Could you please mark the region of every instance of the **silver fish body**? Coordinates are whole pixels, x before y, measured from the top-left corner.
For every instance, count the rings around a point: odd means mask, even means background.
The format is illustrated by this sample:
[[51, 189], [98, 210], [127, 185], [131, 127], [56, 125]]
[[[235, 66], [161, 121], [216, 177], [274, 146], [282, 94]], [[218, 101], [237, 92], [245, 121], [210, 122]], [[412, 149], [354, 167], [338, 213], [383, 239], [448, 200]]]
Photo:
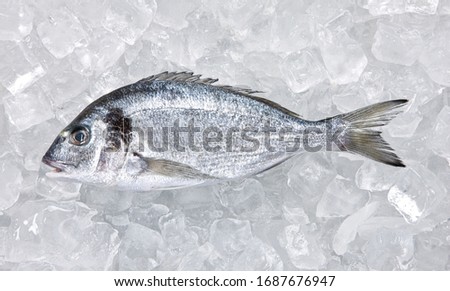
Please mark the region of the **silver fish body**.
[[85, 109], [61, 132], [43, 158], [43, 162], [56, 169], [48, 175], [70, 178], [85, 182], [136, 190], [166, 189], [183, 187], [245, 177], [262, 172], [297, 154], [313, 149], [351, 151], [394, 166], [404, 166], [400, 160], [372, 127], [384, 125], [398, 113], [393, 110], [404, 104], [406, 100], [397, 100], [380, 103], [346, 114], [317, 121], [308, 121], [275, 103], [254, 95], [255, 91], [225, 86], [212, 85], [217, 79], [203, 79], [191, 73], [162, 73], [118, 89], [96, 100]]

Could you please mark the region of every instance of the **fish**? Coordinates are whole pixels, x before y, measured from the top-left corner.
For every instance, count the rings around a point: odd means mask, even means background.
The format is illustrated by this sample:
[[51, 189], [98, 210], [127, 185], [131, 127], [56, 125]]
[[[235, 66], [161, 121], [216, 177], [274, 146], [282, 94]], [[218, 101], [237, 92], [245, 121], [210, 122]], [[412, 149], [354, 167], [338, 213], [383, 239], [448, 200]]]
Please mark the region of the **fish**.
[[270, 170], [296, 155], [321, 151], [347, 152], [360, 155], [381, 163], [397, 167], [406, 167], [403, 162], [383, 138], [379, 129], [400, 113], [408, 100], [400, 99], [381, 102], [346, 113], [314, 121], [304, 119], [296, 113], [268, 99], [259, 96], [262, 92], [249, 89], [217, 84], [218, 79], [204, 78], [191, 72], [162, 72], [117, 89], [93, 101], [69, 124], [60, 132], [43, 157], [42, 162], [50, 168], [46, 176], [74, 180], [89, 184], [124, 190], [145, 191], [171, 189], [211, 184], [249, 177]]

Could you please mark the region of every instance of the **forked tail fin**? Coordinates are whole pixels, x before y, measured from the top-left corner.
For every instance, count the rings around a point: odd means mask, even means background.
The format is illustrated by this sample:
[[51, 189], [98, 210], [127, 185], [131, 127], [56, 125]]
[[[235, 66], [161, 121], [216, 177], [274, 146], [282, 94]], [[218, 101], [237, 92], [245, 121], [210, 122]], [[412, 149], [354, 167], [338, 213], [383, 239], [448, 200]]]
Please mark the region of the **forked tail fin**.
[[399, 167], [406, 167], [401, 159], [395, 154], [393, 149], [389, 145], [381, 136], [381, 132], [373, 129], [375, 127], [380, 127], [385, 125], [397, 115], [402, 110], [395, 110], [406, 104], [405, 103], [409, 100], [401, 99], [378, 103], [344, 114], [337, 116], [343, 123], [344, 129], [340, 138], [340, 142], [339, 149], [341, 150], [359, 154], [379, 162]]

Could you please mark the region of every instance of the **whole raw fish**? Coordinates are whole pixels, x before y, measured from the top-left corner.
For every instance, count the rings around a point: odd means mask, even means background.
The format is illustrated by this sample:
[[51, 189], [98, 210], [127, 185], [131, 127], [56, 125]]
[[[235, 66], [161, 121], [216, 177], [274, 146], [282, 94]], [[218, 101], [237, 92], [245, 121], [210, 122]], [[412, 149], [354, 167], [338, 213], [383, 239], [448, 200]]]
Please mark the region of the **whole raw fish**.
[[404, 167], [403, 163], [374, 128], [385, 125], [400, 112], [398, 108], [405, 104], [408, 100], [393, 100], [372, 105], [358, 110], [317, 121], [304, 120], [295, 113], [271, 101], [255, 95], [257, 91], [227, 86], [213, 85], [218, 79], [205, 79], [191, 73], [170, 73], [164, 72], [118, 89], [101, 97], [85, 108], [56, 138], [42, 160], [54, 170], [47, 175], [73, 179], [88, 183], [142, 191], [154, 189], [166, 189], [213, 183], [253, 175], [267, 170], [300, 153], [323, 150], [334, 151], [346, 151], [359, 154], [386, 164]]

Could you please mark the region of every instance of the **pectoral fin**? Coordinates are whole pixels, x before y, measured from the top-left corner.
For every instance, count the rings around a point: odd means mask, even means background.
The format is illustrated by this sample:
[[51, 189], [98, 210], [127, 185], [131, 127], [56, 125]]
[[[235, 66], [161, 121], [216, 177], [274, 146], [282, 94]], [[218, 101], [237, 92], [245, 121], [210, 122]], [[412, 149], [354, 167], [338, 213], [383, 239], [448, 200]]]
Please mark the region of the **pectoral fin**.
[[169, 160], [144, 157], [137, 153], [133, 154], [138, 157], [144, 161], [146, 166], [146, 171], [165, 176], [172, 177], [176, 177], [192, 179], [214, 179], [214, 177], [203, 173], [196, 169], [195, 169], [188, 165]]

